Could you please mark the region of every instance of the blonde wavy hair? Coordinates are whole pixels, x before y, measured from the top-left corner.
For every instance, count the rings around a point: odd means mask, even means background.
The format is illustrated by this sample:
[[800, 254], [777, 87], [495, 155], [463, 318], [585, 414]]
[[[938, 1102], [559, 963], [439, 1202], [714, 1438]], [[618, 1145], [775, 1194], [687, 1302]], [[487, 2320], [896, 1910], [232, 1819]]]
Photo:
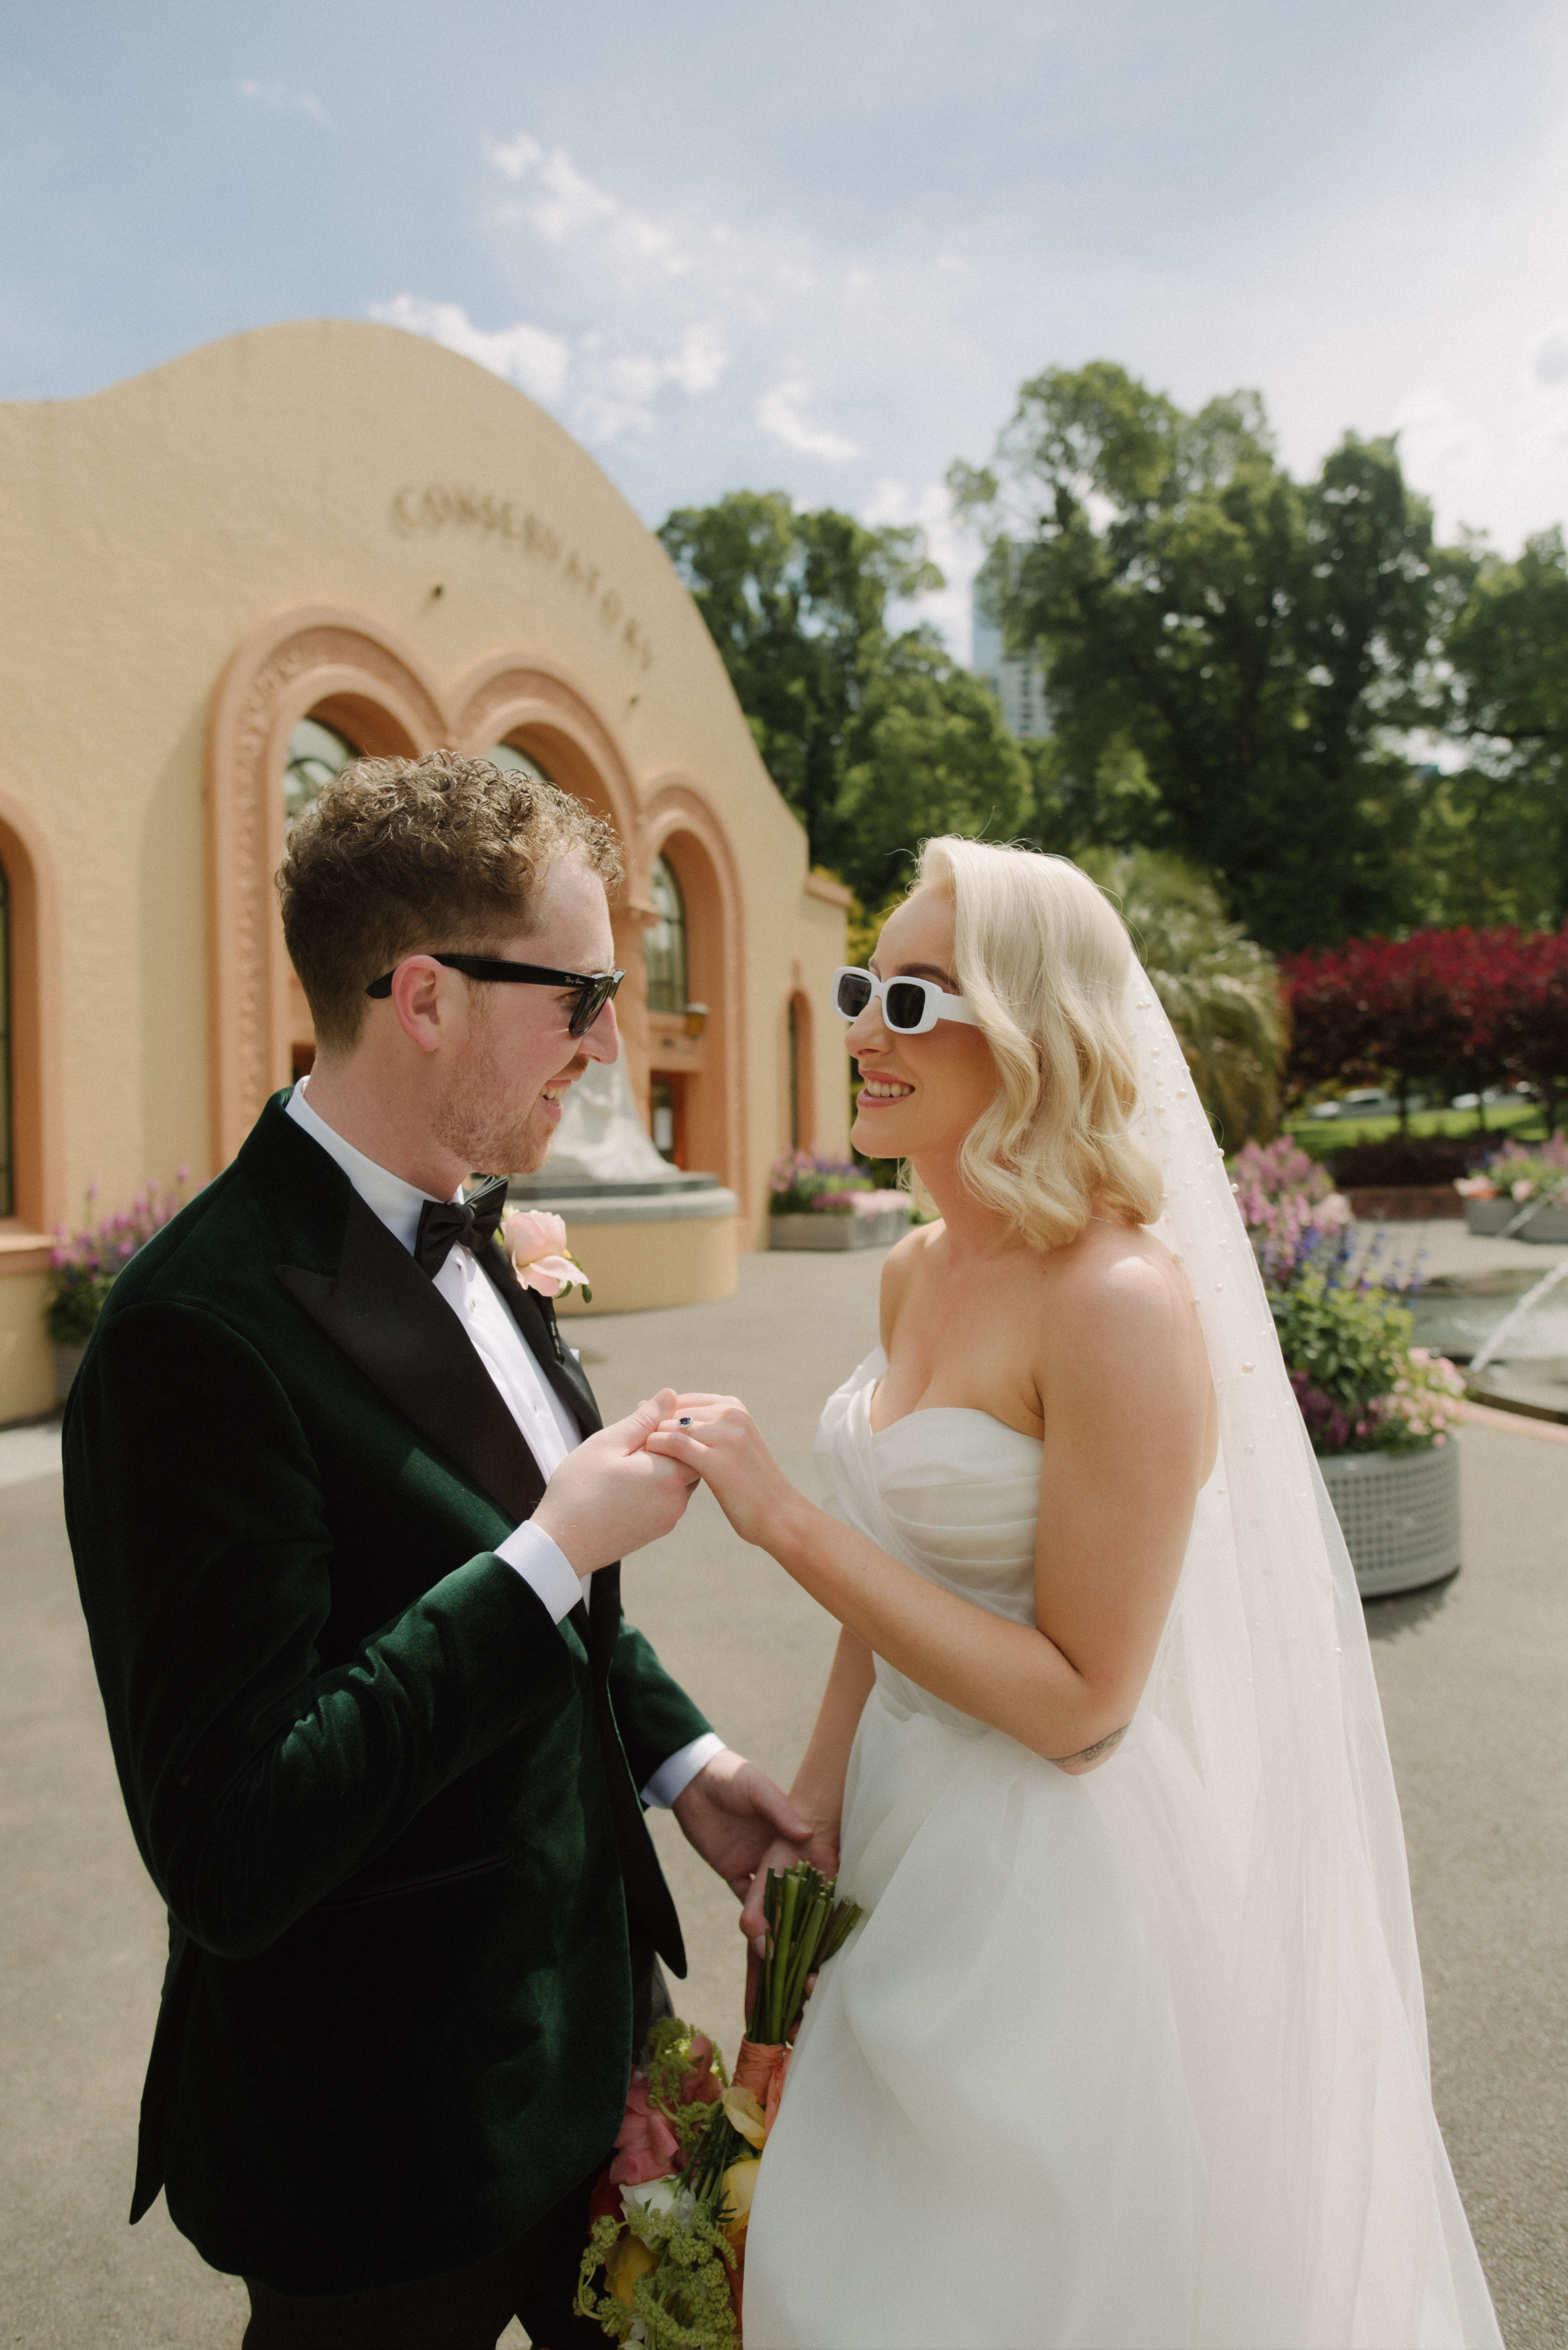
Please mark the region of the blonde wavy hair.
[[1162, 1210], [1162, 1188], [1157, 1168], [1129, 1130], [1138, 1102], [1125, 1006], [1136, 962], [1127, 932], [1110, 903], [1085, 874], [1065, 858], [946, 835], [924, 843], [917, 883], [940, 890], [954, 902], [955, 976], [990, 1045], [1001, 1080], [996, 1098], [972, 1127], [961, 1150], [960, 1170], [969, 1190], [1039, 1250], [1051, 1250], [1078, 1237], [1097, 1204], [1130, 1222], [1150, 1223]]

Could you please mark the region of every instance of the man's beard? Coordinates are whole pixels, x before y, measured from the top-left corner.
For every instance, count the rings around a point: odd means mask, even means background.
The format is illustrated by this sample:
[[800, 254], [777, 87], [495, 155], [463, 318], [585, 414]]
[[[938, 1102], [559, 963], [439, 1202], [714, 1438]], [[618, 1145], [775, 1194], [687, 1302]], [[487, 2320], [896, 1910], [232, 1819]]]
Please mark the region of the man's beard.
[[[506, 1106], [503, 1075], [485, 1036], [479, 1037], [472, 1051], [455, 1072], [431, 1121], [434, 1139], [472, 1172], [516, 1174], [534, 1172], [547, 1159], [553, 1137], [548, 1128], [542, 1131], [533, 1124], [540, 1096], [524, 1108]], [[587, 1067], [587, 1056], [579, 1054], [558, 1076], [579, 1076]]]

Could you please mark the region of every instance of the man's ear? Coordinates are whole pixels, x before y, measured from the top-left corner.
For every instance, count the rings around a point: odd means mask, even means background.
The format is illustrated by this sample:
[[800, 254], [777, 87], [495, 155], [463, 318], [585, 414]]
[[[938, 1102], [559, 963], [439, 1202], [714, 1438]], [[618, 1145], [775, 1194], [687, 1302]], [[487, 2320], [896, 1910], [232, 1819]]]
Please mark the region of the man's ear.
[[455, 1025], [455, 989], [451, 983], [457, 978], [430, 956], [416, 955], [406, 958], [397, 966], [391, 981], [390, 1003], [402, 1033], [421, 1051], [432, 1054], [452, 1040]]

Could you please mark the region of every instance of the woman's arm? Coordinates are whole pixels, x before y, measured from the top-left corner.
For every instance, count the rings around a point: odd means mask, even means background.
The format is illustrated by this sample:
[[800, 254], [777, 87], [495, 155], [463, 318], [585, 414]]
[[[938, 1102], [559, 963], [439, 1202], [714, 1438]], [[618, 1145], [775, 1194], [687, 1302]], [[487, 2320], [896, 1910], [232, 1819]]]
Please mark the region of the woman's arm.
[[755, 1939], [766, 1929], [762, 1903], [769, 1867], [782, 1871], [805, 1857], [829, 1876], [836, 1872], [846, 1778], [850, 1752], [874, 1679], [874, 1659], [866, 1644], [847, 1630], [842, 1630], [812, 1737], [790, 1790], [790, 1804], [811, 1824], [812, 1836], [805, 1848], [780, 1839], [760, 1862], [739, 1921], [742, 1931]]
[[1203, 1462], [1209, 1378], [1188, 1302], [1158, 1267], [1134, 1254], [1053, 1291], [1051, 1336], [1037, 1369], [1046, 1428], [1033, 1627], [1000, 1618], [931, 1584], [804, 1499], [781, 1474], [743, 1407], [729, 1398], [682, 1398], [691, 1430], [668, 1423], [648, 1440], [701, 1473], [739, 1533], [768, 1552], [859, 1641], [919, 1686], [1068, 1770], [1086, 1770], [1110, 1752], [1132, 1714], [1152, 1663], [1182, 1561]]
[[817, 1830], [836, 1844], [841, 1823], [844, 1789], [850, 1752], [875, 1676], [874, 1657], [866, 1644], [848, 1630], [841, 1630], [834, 1662], [810, 1742], [791, 1789], [791, 1800]]

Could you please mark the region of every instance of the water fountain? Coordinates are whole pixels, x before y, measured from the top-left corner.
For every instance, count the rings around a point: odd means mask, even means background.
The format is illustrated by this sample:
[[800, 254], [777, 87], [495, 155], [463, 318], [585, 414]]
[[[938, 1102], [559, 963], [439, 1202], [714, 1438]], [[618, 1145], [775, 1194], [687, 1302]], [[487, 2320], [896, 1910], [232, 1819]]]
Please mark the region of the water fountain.
[[1435, 1280], [1411, 1301], [1417, 1342], [1467, 1366], [1470, 1388], [1476, 1398], [1533, 1415], [1568, 1420], [1568, 1293], [1552, 1296], [1568, 1279], [1568, 1257], [1537, 1277], [1529, 1268], [1498, 1267], [1458, 1282]]

